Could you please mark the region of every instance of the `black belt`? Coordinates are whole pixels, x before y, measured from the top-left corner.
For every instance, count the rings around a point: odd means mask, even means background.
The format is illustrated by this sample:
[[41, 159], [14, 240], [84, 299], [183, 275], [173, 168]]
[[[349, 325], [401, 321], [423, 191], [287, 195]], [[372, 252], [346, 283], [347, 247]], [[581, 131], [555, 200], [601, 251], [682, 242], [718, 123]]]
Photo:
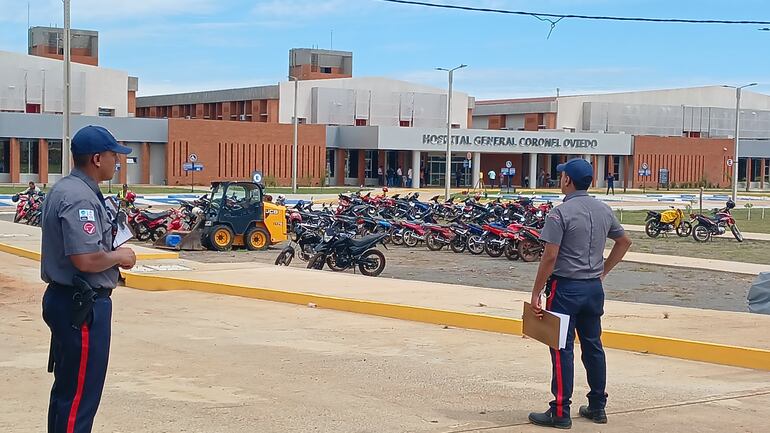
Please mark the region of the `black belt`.
[[[74, 292], [78, 290], [73, 286], [63, 285], [55, 282], [49, 283], [49, 287], [55, 290], [60, 290], [70, 292]], [[96, 293], [96, 298], [108, 298], [111, 296], [113, 289], [109, 288], [110, 289], [104, 288], [96, 288], [92, 290]]]

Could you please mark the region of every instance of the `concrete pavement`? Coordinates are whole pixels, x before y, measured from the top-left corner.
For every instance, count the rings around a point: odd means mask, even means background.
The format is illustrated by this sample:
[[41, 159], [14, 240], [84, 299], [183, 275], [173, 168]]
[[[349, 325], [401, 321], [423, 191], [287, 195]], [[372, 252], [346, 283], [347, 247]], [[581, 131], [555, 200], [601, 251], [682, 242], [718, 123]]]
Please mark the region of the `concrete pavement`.
[[[541, 344], [520, 337], [436, 326], [249, 299], [190, 292], [147, 292], [120, 288], [113, 294], [114, 312], [112, 352], [103, 400], [95, 424], [95, 431], [130, 433], [193, 432], [239, 433], [378, 432], [458, 433], [463, 432], [547, 432], [526, 422], [528, 411], [545, 409], [549, 396], [550, 368], [547, 351]], [[770, 403], [770, 376], [765, 372], [608, 350], [609, 425], [599, 426], [575, 417], [572, 431], [642, 433], [653, 431], [765, 432]], [[49, 334], [40, 317], [40, 297], [43, 290], [36, 262], [5, 255], [0, 263], [0, 346], [0, 377], [5, 397], [0, 407], [0, 431], [11, 433], [43, 431], [51, 376], [45, 372]], [[584, 404], [585, 378], [577, 359], [574, 405]]]

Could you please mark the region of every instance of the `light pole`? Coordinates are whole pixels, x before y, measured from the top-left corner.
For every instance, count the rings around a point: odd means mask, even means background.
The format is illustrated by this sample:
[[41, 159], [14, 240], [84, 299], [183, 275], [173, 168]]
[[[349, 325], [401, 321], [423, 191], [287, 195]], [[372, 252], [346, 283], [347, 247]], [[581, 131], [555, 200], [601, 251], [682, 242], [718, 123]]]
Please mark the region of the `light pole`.
[[63, 43], [64, 50], [63, 55], [63, 103], [62, 160], [62, 175], [66, 176], [70, 170], [70, 143], [71, 139], [70, 122], [71, 103], [70, 80], [70, 67], [71, 63], [70, 52], [71, 37], [70, 36], [70, 0], [62, 0], [64, 12]]
[[294, 82], [294, 95], [293, 118], [293, 136], [292, 159], [292, 193], [297, 194], [297, 158], [298, 150], [298, 123], [297, 112], [298, 90], [298, 79], [293, 76], [289, 76], [289, 80]]
[[452, 95], [453, 73], [456, 70], [467, 67], [467, 64], [463, 64], [451, 69], [441, 68], [439, 67], [435, 69], [437, 70], [448, 72], [447, 120], [446, 154], [445, 181], [445, 199], [450, 199], [451, 175], [451, 152], [450, 148], [451, 140], [451, 105]]
[[[740, 164], [739, 153], [739, 128], [740, 106], [741, 90], [748, 87], [756, 86], [758, 83], [752, 83], [745, 85], [736, 87], [734, 86], [722, 86], [726, 88], [733, 88], [736, 90], [735, 133], [733, 174], [732, 179], [732, 201], [736, 202], [737, 198], [738, 176]], [[747, 186], [750, 181], [747, 176]]]

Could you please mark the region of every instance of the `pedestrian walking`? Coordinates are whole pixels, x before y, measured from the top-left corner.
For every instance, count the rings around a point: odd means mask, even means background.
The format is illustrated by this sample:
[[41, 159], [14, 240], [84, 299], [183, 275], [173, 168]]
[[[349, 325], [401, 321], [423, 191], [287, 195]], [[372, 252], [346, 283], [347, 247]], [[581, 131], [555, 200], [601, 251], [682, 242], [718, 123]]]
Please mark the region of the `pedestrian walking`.
[[406, 186], [411, 188], [412, 187], [413, 171], [411, 167], [407, 170], [407, 184]]
[[607, 191], [606, 195], [609, 195], [610, 191], [611, 189], [612, 191], [612, 195], [615, 195], [614, 186], [614, 180], [615, 180], [613, 172], [609, 172], [606, 178], [607, 186]]
[[[574, 338], [577, 330], [589, 388], [588, 405], [579, 407], [579, 415], [596, 423], [607, 423], [605, 408], [608, 396], [606, 392], [606, 362], [601, 340], [601, 319], [604, 303], [603, 279], [621, 260], [631, 245], [631, 241], [608, 205], [588, 195], [587, 190], [593, 179], [593, 168], [585, 159], [578, 158], [559, 165], [556, 169], [561, 173], [560, 187], [565, 196], [563, 203], [552, 210], [547, 217], [541, 236], [545, 247], [533, 287], [531, 302], [534, 313], [542, 317], [542, 309], [569, 315], [569, 320], [566, 347], [560, 350], [550, 349], [552, 368], [551, 390], [555, 398], [546, 413], [531, 413], [528, 419], [535, 425], [570, 429], [572, 423], [570, 413], [574, 373]], [[604, 261], [603, 254], [607, 238], [615, 241], [609, 256]], [[542, 306], [541, 295], [544, 291], [548, 298]]]
[[405, 186], [403, 184], [403, 175], [402, 168], [399, 166], [396, 171], [396, 182], [399, 187]]
[[387, 171], [387, 184], [389, 187], [393, 187], [394, 186], [394, 182], [395, 172], [392, 168], [388, 168]]
[[76, 133], [71, 143], [74, 166], [72, 172], [54, 185], [43, 205], [41, 256], [41, 277], [48, 285], [43, 297], [42, 316], [51, 331], [51, 340], [48, 371], [55, 374], [48, 412], [48, 433], [90, 433], [100, 401], [106, 375], [110, 347], [112, 306], [110, 296], [118, 281], [119, 268], [130, 269], [135, 265], [136, 258], [132, 249], [112, 246], [117, 216], [108, 211], [97, 183], [113, 178], [119, 154], [129, 154], [131, 149], [119, 144], [108, 130], [98, 126], [86, 126]]
[[382, 165], [381, 167], [380, 165], [377, 172], [378, 176], [378, 185], [381, 186], [385, 186], [384, 179], [384, 173]]
[[487, 174], [492, 188], [494, 188], [495, 187], [496, 173], [494, 169], [492, 169]]

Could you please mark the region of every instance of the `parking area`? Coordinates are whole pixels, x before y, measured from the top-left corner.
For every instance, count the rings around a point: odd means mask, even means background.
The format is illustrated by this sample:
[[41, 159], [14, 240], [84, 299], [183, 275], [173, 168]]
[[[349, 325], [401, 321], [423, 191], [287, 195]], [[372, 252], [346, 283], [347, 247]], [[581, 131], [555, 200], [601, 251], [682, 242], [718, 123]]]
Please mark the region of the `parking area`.
[[[108, 380], [94, 430], [128, 433], [163, 432], [446, 432], [530, 432], [543, 431], [527, 424], [526, 415], [530, 410], [543, 410], [550, 396], [548, 353], [541, 344], [521, 337], [443, 327], [263, 301], [193, 292], [146, 292], [120, 288], [114, 294], [114, 331]], [[703, 432], [762, 431], [770, 394], [770, 380], [764, 372], [609, 350], [609, 424], [600, 428], [604, 432], [635, 432], [693, 430]], [[12, 433], [43, 431], [51, 376], [45, 372], [49, 334], [40, 317], [41, 285], [36, 262], [4, 254], [0, 269], [0, 345], [0, 380], [7, 394], [15, 396], [0, 406], [0, 431]], [[586, 391], [585, 378], [578, 366], [574, 401], [580, 404]], [[576, 419], [572, 431], [596, 432], [596, 425]]]
[[[655, 265], [624, 262], [604, 281], [608, 299], [614, 300], [742, 312], [746, 310], [746, 297], [750, 286], [755, 277], [733, 273], [669, 267]], [[520, 261], [509, 261], [505, 257], [492, 258], [484, 254], [475, 256], [468, 253], [456, 254], [445, 249], [437, 252], [429, 251], [423, 246], [412, 248], [389, 246], [385, 253], [387, 264], [383, 273], [379, 278], [390, 278], [456, 284], [509, 290], [530, 291], [539, 263], [524, 263]], [[209, 263], [255, 262], [272, 264], [280, 251], [280, 245], [265, 251], [254, 251], [238, 250], [226, 252], [182, 252], [179, 257]], [[291, 267], [305, 267], [307, 263], [295, 258]], [[730, 242], [726, 238], [719, 242]]]

